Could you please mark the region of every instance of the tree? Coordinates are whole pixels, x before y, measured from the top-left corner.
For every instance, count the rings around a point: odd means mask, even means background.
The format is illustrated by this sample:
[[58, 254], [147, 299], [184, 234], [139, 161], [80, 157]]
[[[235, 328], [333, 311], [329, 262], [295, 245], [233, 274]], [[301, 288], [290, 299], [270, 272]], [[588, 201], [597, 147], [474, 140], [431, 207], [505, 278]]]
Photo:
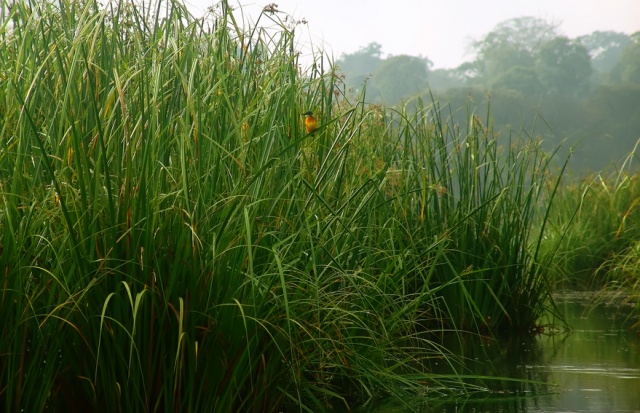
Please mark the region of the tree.
[[527, 97], [538, 97], [542, 94], [543, 88], [535, 69], [531, 67], [515, 66], [495, 78], [490, 85], [492, 89], [499, 89], [516, 91]]
[[611, 134], [617, 137], [626, 137], [629, 143], [634, 143], [638, 136], [638, 132], [640, 129], [640, 84], [627, 84], [623, 85], [614, 85], [602, 86], [597, 89], [584, 104], [592, 123], [589, 129], [601, 133]]
[[603, 73], [610, 72], [612, 68], [616, 65], [624, 49], [632, 43], [630, 38], [627, 34], [613, 31], [596, 31], [590, 34], [578, 37], [576, 40], [586, 48], [591, 58], [593, 69]]
[[511, 70], [516, 67], [532, 67], [534, 64], [534, 60], [531, 54], [527, 51], [517, 48], [517, 46], [508, 44], [501, 44], [490, 50], [484, 51], [484, 58], [481, 71], [483, 80], [488, 84], [495, 83], [497, 78], [499, 78]]
[[441, 93], [446, 92], [449, 88], [459, 87], [465, 84], [465, 80], [456, 69], [436, 69], [428, 73], [428, 86], [432, 91]]
[[389, 104], [394, 104], [399, 102], [402, 98], [417, 94], [427, 88], [427, 77], [429, 68], [432, 64], [428, 58], [403, 55], [399, 55], [386, 58], [374, 74], [373, 79], [374, 85], [379, 91], [384, 101]]
[[360, 87], [369, 76], [375, 72], [383, 61], [381, 56], [382, 52], [382, 47], [379, 43], [373, 42], [351, 54], [343, 54], [336, 63], [340, 70], [345, 76], [345, 84], [349, 87]]
[[558, 36], [557, 29], [557, 25], [536, 17], [527, 16], [510, 19], [500, 23], [480, 41], [474, 43], [474, 47], [478, 52], [478, 56], [482, 57], [484, 53], [499, 46], [510, 45], [515, 47], [516, 49], [531, 53], [538, 49], [541, 44]]
[[623, 84], [625, 83], [640, 84], [640, 32], [636, 32], [631, 37], [631, 44], [626, 47], [622, 53], [618, 62], [611, 72], [611, 79], [616, 83]]
[[475, 42], [472, 46], [476, 53], [476, 64], [484, 81], [489, 83], [515, 66], [530, 67], [535, 63], [533, 57], [539, 46], [557, 36], [556, 25], [539, 18], [531, 17], [520, 17], [505, 21], [499, 24], [481, 40]]
[[590, 58], [587, 50], [579, 41], [569, 39], [565, 37], [558, 37], [541, 45], [537, 55], [537, 60], [536, 67], [541, 83], [550, 91], [573, 97], [581, 95], [588, 91], [589, 80], [592, 70]]
[[593, 169], [600, 169], [613, 160], [620, 161], [632, 151], [639, 137], [640, 125], [640, 84], [627, 84], [620, 85], [608, 85], [598, 87], [584, 104], [587, 120], [585, 124], [585, 137], [589, 139], [585, 144], [592, 155]]

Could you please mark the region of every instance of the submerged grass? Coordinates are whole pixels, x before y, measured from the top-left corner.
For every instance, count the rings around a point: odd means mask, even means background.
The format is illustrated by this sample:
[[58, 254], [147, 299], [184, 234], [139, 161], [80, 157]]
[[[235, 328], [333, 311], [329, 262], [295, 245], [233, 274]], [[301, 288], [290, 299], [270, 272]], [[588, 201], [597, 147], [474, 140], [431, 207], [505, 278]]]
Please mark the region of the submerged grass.
[[[341, 92], [339, 77], [320, 56], [308, 72], [300, 72], [294, 46], [295, 25], [271, 5], [259, 16], [277, 29], [244, 28], [224, 1], [204, 19], [193, 19], [179, 2], [134, 6], [121, 0], [100, 8], [96, 2], [60, 2], [2, 2], [5, 15], [0, 32], [0, 103], [1, 283], [0, 402], [6, 412], [31, 411], [321, 411], [331, 404], [359, 403], [381, 396], [465, 388], [461, 376], [432, 373], [427, 367], [432, 358], [455, 364], [455, 358], [439, 344], [438, 335], [448, 330], [528, 330], [544, 312], [549, 292], [538, 250], [556, 183], [549, 184], [549, 158], [534, 139], [499, 141], [474, 113], [464, 127], [453, 124], [439, 105], [421, 105], [415, 112], [392, 112], [348, 100]], [[322, 122], [315, 134], [305, 134], [300, 114], [312, 109]]]

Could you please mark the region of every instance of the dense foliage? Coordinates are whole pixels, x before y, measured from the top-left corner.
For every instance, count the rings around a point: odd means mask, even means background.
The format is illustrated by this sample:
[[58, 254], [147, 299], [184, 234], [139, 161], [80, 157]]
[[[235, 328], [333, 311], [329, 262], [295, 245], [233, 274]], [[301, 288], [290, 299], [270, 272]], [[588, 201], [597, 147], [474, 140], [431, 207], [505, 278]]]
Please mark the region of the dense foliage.
[[[153, 9], [116, 1], [101, 8], [97, 3], [60, 0], [3, 3], [6, 16], [0, 34], [0, 115], [0, 238], [0, 404], [6, 412], [255, 411], [321, 411], [332, 404], [357, 403], [383, 396], [427, 395], [477, 388], [464, 383], [462, 374], [444, 375], [429, 370], [431, 360], [457, 365], [455, 356], [443, 349], [438, 338], [449, 330], [465, 330], [486, 333], [531, 331], [547, 309], [550, 291], [545, 269], [554, 253], [542, 255], [540, 249], [559, 179], [550, 169], [551, 156], [542, 150], [540, 140], [514, 134], [506, 146], [499, 143], [487, 117], [469, 111], [459, 124], [446, 108], [421, 102], [412, 109], [388, 110], [342, 96], [338, 76], [320, 55], [308, 73], [299, 69], [294, 44], [295, 24], [270, 4], [259, 17], [278, 29], [245, 28], [224, 1], [203, 19], [193, 19], [179, 2], [166, 2]], [[320, 126], [313, 134], [304, 133], [301, 114], [310, 110], [318, 117]]]

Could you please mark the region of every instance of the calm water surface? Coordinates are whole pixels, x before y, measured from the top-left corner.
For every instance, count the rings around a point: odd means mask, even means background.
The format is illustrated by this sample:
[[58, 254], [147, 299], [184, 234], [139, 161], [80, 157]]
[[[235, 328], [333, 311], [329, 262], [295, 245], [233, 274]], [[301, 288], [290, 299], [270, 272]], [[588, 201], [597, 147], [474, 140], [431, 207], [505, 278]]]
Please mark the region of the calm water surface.
[[[464, 368], [471, 376], [510, 377], [521, 381], [477, 380], [472, 383], [483, 385], [492, 390], [471, 397], [465, 397], [454, 400], [436, 400], [432, 398], [418, 402], [411, 410], [403, 406], [387, 404], [365, 411], [375, 413], [403, 413], [417, 410], [426, 413], [473, 413], [494, 412], [517, 413], [552, 412], [560, 413], [581, 412], [640, 412], [640, 338], [627, 328], [637, 320], [627, 319], [631, 308], [624, 305], [594, 305], [593, 297], [584, 293], [567, 293], [555, 297], [573, 329], [570, 333], [544, 334], [527, 342], [517, 341], [502, 343], [475, 339], [471, 337], [446, 344], [452, 351], [465, 357]], [[540, 382], [535, 384], [521, 380]]]

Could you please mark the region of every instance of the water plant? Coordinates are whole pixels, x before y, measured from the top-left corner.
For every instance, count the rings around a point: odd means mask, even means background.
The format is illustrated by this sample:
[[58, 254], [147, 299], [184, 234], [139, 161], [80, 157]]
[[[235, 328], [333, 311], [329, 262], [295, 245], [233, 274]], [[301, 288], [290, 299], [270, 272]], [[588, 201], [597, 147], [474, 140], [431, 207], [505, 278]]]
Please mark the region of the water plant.
[[559, 189], [554, 208], [551, 209], [549, 230], [542, 246], [543, 250], [553, 249], [552, 253], [555, 257], [554, 264], [549, 270], [553, 273], [552, 278], [561, 284], [571, 288], [600, 288], [610, 281], [609, 273], [617, 264], [615, 263], [628, 248], [632, 248], [640, 234], [638, 222], [638, 202], [640, 190], [633, 165], [636, 154], [634, 149], [617, 168], [614, 164], [609, 170], [588, 176], [580, 176], [569, 179]]
[[[525, 330], [543, 313], [549, 292], [537, 251], [555, 186], [549, 184], [548, 158], [534, 139], [499, 141], [480, 118], [470, 113], [468, 127], [447, 123], [446, 113], [437, 104], [421, 105], [413, 112], [387, 110], [345, 97], [339, 76], [321, 54], [307, 72], [300, 69], [295, 48], [296, 24], [270, 4], [260, 16], [277, 28], [245, 27], [225, 1], [197, 20], [178, 1], [135, 5], [120, 0], [101, 7], [94, 1], [3, 1], [0, 53], [0, 194], [0, 269], [0, 403], [5, 411], [127, 411], [321, 411], [331, 404], [359, 403], [379, 397], [474, 389], [454, 374], [437, 374], [426, 368], [433, 357], [455, 365], [455, 359], [436, 338], [450, 329]], [[312, 109], [320, 124], [313, 134], [306, 134], [301, 114]]]

